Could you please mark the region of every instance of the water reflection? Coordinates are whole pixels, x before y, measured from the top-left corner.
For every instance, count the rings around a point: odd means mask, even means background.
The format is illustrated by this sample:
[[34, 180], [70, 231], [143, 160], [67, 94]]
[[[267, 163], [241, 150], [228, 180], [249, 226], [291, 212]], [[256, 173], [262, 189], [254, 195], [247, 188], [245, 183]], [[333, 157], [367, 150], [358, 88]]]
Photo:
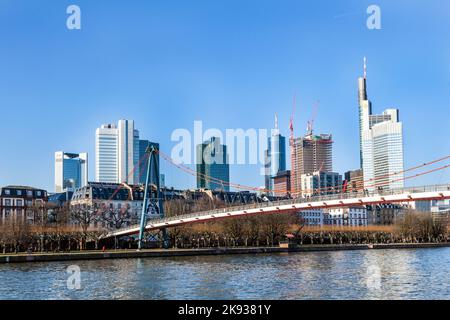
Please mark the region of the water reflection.
[[[0, 265], [0, 299], [205, 299], [405, 299], [450, 299], [450, 289], [448, 285], [450, 278], [446, 270], [450, 264], [450, 247], [437, 249], [348, 251], [283, 254], [185, 257], [152, 259], [106, 260], [51, 263], [18, 264]], [[69, 265], [78, 265], [81, 269], [81, 278], [82, 290], [69, 291], [66, 283], [68, 276], [66, 270]]]

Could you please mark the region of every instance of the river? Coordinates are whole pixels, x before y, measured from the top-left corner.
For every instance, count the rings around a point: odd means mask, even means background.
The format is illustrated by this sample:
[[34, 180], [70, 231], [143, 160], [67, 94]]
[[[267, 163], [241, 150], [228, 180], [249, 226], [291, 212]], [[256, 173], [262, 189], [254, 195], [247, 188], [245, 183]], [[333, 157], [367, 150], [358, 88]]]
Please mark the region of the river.
[[[0, 299], [204, 299], [420, 299], [450, 299], [450, 248], [436, 248], [434, 249], [413, 249], [316, 252], [281, 254], [237, 255], [135, 259], [101, 260], [40, 263], [6, 264], [0, 265]], [[75, 269], [79, 268], [79, 283], [67, 272], [68, 266]], [[80, 285], [79, 289], [74, 288], [76, 283]]]

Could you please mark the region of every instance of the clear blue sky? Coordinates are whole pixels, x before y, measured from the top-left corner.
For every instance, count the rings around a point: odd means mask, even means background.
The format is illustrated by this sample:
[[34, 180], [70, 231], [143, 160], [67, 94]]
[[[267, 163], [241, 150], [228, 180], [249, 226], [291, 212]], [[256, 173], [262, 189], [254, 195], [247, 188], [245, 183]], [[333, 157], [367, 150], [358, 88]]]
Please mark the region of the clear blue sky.
[[[405, 168], [450, 154], [449, 112], [450, 90], [450, 2], [442, 0], [420, 1], [375, 1], [382, 9], [382, 30], [367, 30], [366, 25], [366, 9], [373, 1], [226, 0], [132, 1], [80, 0], [62, 1], [0, 0], [0, 185], [23, 184], [54, 190], [53, 160], [55, 151], [90, 152], [90, 178], [94, 179], [94, 148], [95, 130], [99, 125], [123, 118], [134, 119], [142, 137], [160, 142], [163, 151], [169, 153], [174, 144], [169, 138], [175, 128], [192, 129], [194, 120], [202, 120], [206, 128], [272, 128], [274, 113], [278, 111], [282, 133], [287, 135], [293, 93], [297, 92], [299, 104], [296, 116], [296, 135], [303, 134], [314, 101], [321, 100], [316, 122], [317, 131], [334, 134], [334, 170], [342, 172], [359, 167], [357, 77], [362, 75], [362, 58], [368, 56], [368, 91], [376, 113], [387, 107], [398, 107], [404, 124]], [[264, 185], [257, 166], [232, 166], [231, 181], [250, 185]], [[80, 5], [82, 13], [82, 30], [72, 32], [66, 28], [66, 7], [71, 4]], [[163, 164], [167, 184], [182, 187], [194, 186], [194, 179]], [[447, 170], [418, 180], [411, 180], [410, 184], [443, 183], [450, 181], [450, 175]]]

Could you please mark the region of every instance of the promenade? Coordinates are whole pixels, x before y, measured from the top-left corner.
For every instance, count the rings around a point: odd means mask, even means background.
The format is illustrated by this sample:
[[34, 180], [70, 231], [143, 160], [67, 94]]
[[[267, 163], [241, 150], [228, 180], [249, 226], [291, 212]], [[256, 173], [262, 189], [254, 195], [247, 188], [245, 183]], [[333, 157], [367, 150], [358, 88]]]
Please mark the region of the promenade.
[[303, 245], [291, 248], [271, 247], [256, 247], [218, 248], [182, 249], [149, 249], [138, 251], [134, 249], [124, 250], [92, 251], [83, 251], [59, 253], [35, 253], [29, 254], [25, 253], [13, 254], [0, 254], [0, 263], [20, 263], [62, 261], [93, 260], [106, 259], [122, 259], [145, 258], [158, 258], [169, 257], [192, 256], [219, 255], [248, 254], [281, 253], [292, 253], [349, 250], [369, 250], [392, 249], [442, 248], [443, 247], [450, 247], [450, 243], [408, 243], [404, 244], [375, 244], [371, 245], [365, 244], [325, 245]]

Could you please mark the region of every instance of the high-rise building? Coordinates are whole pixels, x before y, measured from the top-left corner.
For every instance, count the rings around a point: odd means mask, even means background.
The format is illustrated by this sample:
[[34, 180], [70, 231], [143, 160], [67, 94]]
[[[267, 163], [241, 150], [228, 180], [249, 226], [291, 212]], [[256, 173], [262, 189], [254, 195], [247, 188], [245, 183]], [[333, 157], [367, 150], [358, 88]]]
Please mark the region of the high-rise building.
[[272, 177], [273, 181], [273, 194], [276, 196], [285, 196], [289, 194], [290, 194], [291, 188], [290, 190], [291, 186], [290, 178], [291, 174], [290, 170], [287, 170], [283, 171], [279, 171], [276, 175]]
[[139, 170], [138, 166], [139, 160], [139, 131], [134, 129], [134, 120], [119, 120], [118, 125], [111, 124], [103, 125], [96, 130], [96, 181], [106, 183], [125, 183], [134, 184], [139, 181]]
[[345, 183], [344, 192], [350, 192], [354, 193], [358, 192], [362, 192], [364, 187], [363, 184], [363, 174], [362, 169], [356, 169], [358, 170], [354, 170], [345, 172]]
[[225, 145], [220, 144], [220, 139], [217, 137], [212, 137], [209, 141], [205, 141], [204, 143], [197, 145], [197, 162], [196, 160], [197, 168], [197, 188], [204, 189], [230, 191], [229, 182], [229, 165], [227, 149]]
[[118, 125], [118, 173], [119, 183], [125, 183], [134, 184], [139, 174], [138, 167], [137, 165], [139, 160], [139, 132], [134, 129], [134, 120], [119, 120]]
[[301, 176], [304, 174], [312, 174], [317, 171], [328, 172], [333, 172], [332, 155], [332, 145], [333, 143], [331, 134], [325, 134], [315, 135], [311, 132], [304, 137], [292, 139], [291, 146], [291, 155], [293, 158], [291, 172], [291, 191], [293, 195], [300, 195], [302, 189]]
[[376, 115], [372, 114], [371, 102], [368, 98], [366, 81], [366, 60], [364, 57], [364, 77], [358, 79], [359, 91], [359, 111], [360, 133], [360, 157], [361, 167], [363, 171], [364, 184], [364, 188], [369, 191], [373, 191], [380, 188], [385, 189], [401, 188], [404, 186], [403, 175], [403, 132], [402, 124], [399, 119], [399, 109], [386, 109], [382, 114]]
[[[139, 177], [138, 179], [139, 183], [144, 184], [146, 180], [148, 166], [148, 162], [149, 158], [145, 156], [147, 149], [148, 148], [155, 147], [158, 151], [159, 149], [159, 144], [157, 143], [151, 142], [147, 140], [139, 140], [139, 159], [141, 159], [139, 163]], [[157, 154], [158, 163], [160, 163], [159, 160], [159, 154]], [[160, 186], [162, 186], [161, 182], [161, 178], [160, 181]]]
[[342, 188], [342, 177], [339, 173], [320, 171], [315, 172], [301, 175], [301, 182], [302, 196], [308, 197], [309, 196], [324, 195], [333, 194], [341, 192]]
[[86, 185], [88, 181], [88, 157], [87, 153], [66, 153], [62, 151], [55, 152], [55, 191], [59, 193], [67, 191], [73, 191], [78, 188], [82, 187]]
[[118, 170], [119, 167], [118, 162], [118, 130], [116, 125], [112, 124], [102, 125], [102, 126], [96, 130], [96, 157], [95, 161], [96, 169], [96, 176], [95, 180], [98, 182], [109, 183], [116, 183], [119, 181]]
[[265, 154], [265, 186], [266, 190], [274, 190], [273, 179], [280, 171], [286, 171], [286, 141], [285, 137], [280, 134], [278, 127], [278, 118], [275, 114], [275, 128], [272, 133], [271, 137], [268, 138], [268, 148]]
[[166, 188], [165, 178], [165, 174], [160, 173], [160, 188]]

